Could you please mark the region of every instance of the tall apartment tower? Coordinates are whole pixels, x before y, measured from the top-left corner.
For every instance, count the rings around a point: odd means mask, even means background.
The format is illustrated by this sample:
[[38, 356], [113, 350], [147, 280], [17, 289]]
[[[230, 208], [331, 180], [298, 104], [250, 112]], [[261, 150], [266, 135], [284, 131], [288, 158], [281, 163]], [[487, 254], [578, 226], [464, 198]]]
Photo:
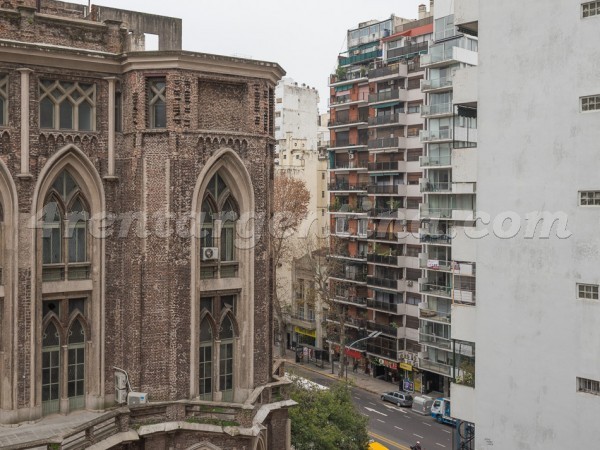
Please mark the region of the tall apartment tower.
[[474, 305], [476, 300], [475, 280], [476, 268], [475, 241], [467, 237], [474, 224], [475, 196], [476, 190], [477, 118], [476, 97], [470, 94], [476, 87], [468, 76], [473, 74], [473, 66], [477, 65], [477, 36], [455, 26], [452, 0], [436, 0], [434, 15], [434, 37], [427, 54], [421, 59], [421, 65], [427, 69], [427, 79], [422, 82], [421, 91], [427, 95], [427, 105], [423, 106], [421, 114], [426, 121], [426, 129], [420, 135], [427, 152], [420, 161], [424, 174], [420, 187], [424, 195], [420, 211], [421, 224], [420, 237], [424, 246], [420, 261], [424, 271], [419, 287], [424, 300], [420, 306], [419, 341], [422, 347], [418, 363], [424, 372], [425, 392], [435, 391], [450, 395], [450, 382], [459, 380], [466, 385], [471, 384], [474, 376], [472, 361], [474, 349], [471, 344], [457, 340], [454, 331], [461, 329], [460, 320], [453, 315], [456, 307]]
[[[295, 235], [288, 237], [296, 243], [293, 259], [301, 258], [305, 252], [310, 251], [316, 247], [327, 245], [326, 233], [328, 228], [327, 203], [327, 159], [326, 150], [320, 146], [319, 131], [320, 118], [318, 112], [319, 95], [317, 89], [295, 82], [289, 78], [284, 78], [277, 85], [275, 93], [275, 132], [276, 142], [275, 177], [285, 175], [303, 180], [310, 194], [308, 214]], [[313, 301], [305, 300], [314, 289], [310, 289], [311, 278], [307, 273], [306, 264], [296, 264], [292, 261], [282, 261], [277, 269], [277, 280], [278, 300], [289, 306], [290, 312], [285, 345], [288, 347], [300, 345], [315, 349], [323, 349], [321, 307]], [[302, 274], [293, 272], [299, 267], [304, 267]]]
[[[458, 28], [479, 34], [480, 64], [470, 84], [478, 105], [479, 132], [477, 199], [482, 238], [477, 239], [477, 305], [452, 316], [452, 336], [460, 325], [461, 337], [476, 345], [475, 388], [452, 384], [452, 407], [458, 418], [475, 423], [475, 445], [467, 448], [537, 449], [598, 448], [597, 418], [600, 414], [600, 320], [599, 283], [600, 165], [597, 148], [600, 141], [600, 85], [598, 74], [600, 51], [597, 46], [600, 12], [600, 2], [555, 2], [548, 11], [514, 0], [499, 2], [455, 1], [454, 21]], [[518, 54], [519, 64], [506, 64]]]
[[[0, 428], [0, 448], [84, 448], [88, 446], [116, 449], [169, 448], [194, 449], [289, 449], [288, 401], [272, 356], [272, 274], [269, 233], [252, 219], [271, 216], [273, 175], [275, 85], [285, 72], [276, 64], [181, 50], [181, 20], [131, 11], [46, 0], [3, 1], [0, 10], [0, 268], [0, 423], [20, 426]], [[144, 52], [144, 32], [159, 35], [159, 51]]]
[[[418, 208], [421, 201], [419, 157], [423, 155], [419, 135], [424, 126], [419, 111], [424, 99], [419, 85], [425, 74], [419, 60], [427, 50], [432, 31], [431, 18], [421, 7], [421, 19], [411, 21], [393, 16], [383, 21], [368, 21], [348, 31], [348, 50], [338, 58], [338, 69], [330, 78], [330, 121], [331, 139], [329, 157], [331, 256], [339, 267], [331, 282], [338, 304], [344, 305], [344, 318], [330, 317], [338, 331], [344, 325], [346, 345], [375, 331], [381, 335], [346, 351], [346, 355], [378, 375], [384, 375], [388, 381], [406, 382], [406, 389], [421, 390], [421, 379], [418, 367], [418, 305], [421, 301], [418, 284], [421, 273], [418, 256], [421, 251], [418, 234]], [[330, 343], [334, 352], [339, 352], [339, 343], [333, 335]]]

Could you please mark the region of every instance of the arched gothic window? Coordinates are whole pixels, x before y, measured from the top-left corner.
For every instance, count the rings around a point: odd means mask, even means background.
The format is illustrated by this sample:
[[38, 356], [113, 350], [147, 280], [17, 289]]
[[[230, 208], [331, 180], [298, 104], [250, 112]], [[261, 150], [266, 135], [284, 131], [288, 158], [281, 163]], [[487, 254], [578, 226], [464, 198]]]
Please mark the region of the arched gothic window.
[[238, 268], [236, 245], [236, 226], [239, 216], [239, 210], [236, 201], [227, 185], [218, 172], [210, 179], [203, 198], [201, 214], [201, 247], [201, 278], [205, 279], [212, 278], [228, 278], [237, 276]]
[[[198, 373], [199, 389], [199, 397], [204, 400], [213, 400], [215, 392], [220, 392], [222, 401], [233, 401], [234, 387], [234, 370], [236, 335], [237, 328], [235, 314], [236, 295], [222, 295], [224, 296], [207, 297], [201, 298], [201, 313], [202, 319], [199, 332], [199, 369]], [[218, 334], [214, 336], [212, 324], [216, 324]], [[221, 321], [215, 321], [214, 316], [221, 317]]]
[[72, 325], [68, 333], [68, 366], [67, 375], [69, 406], [69, 410], [79, 409], [85, 407], [85, 394], [84, 390], [85, 370], [85, 331], [80, 320], [75, 320]]
[[46, 327], [43, 333], [42, 340], [42, 410], [44, 415], [54, 413], [59, 411], [60, 391], [60, 336], [58, 330], [52, 321]]
[[44, 281], [49, 281], [83, 279], [89, 278], [90, 270], [87, 230], [89, 215], [87, 203], [77, 183], [67, 170], [63, 170], [57, 177], [47, 195], [44, 204], [42, 223], [42, 261], [43, 265], [42, 276]]

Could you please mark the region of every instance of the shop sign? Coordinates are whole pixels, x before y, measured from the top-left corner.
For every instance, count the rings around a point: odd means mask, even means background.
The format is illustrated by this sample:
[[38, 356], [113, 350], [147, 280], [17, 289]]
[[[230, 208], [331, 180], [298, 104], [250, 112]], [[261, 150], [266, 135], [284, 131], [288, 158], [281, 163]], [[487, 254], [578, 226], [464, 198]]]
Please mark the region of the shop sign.
[[362, 358], [362, 353], [359, 351], [353, 349], [347, 348], [346, 347], [345, 352], [346, 355], [355, 359], [359, 359]]
[[413, 370], [413, 366], [411, 364], [403, 363], [399, 363], [399, 367], [407, 371], [411, 371]]
[[392, 369], [396, 369], [398, 368], [398, 364], [395, 362], [390, 361], [382, 358], [378, 358], [377, 361], [380, 365], [383, 365], [387, 367]]
[[294, 326], [294, 330], [296, 333], [316, 338], [316, 330], [309, 330], [298, 326]]
[[414, 383], [411, 381], [407, 379], [403, 380], [403, 390], [409, 392], [414, 392]]
[[431, 259], [427, 261], [427, 268], [434, 269], [439, 269], [439, 260], [435, 260]]

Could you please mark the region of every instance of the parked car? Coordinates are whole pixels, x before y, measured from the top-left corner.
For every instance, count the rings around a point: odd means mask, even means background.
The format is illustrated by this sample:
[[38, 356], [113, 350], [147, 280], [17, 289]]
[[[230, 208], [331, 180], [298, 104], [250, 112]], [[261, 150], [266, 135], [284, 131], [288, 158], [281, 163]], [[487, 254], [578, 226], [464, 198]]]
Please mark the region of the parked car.
[[381, 395], [381, 400], [390, 402], [395, 404], [398, 406], [404, 406], [408, 407], [412, 406], [413, 398], [410, 394], [403, 392], [395, 391], [391, 391], [393, 392], [388, 392]]

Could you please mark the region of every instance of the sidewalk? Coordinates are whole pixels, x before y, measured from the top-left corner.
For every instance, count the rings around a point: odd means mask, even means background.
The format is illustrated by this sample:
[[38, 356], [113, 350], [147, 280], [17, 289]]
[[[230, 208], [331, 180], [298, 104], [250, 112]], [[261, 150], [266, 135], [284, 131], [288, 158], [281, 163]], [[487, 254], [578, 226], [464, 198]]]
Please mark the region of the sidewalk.
[[[400, 388], [397, 383], [392, 383], [377, 379], [360, 371], [354, 373], [350, 365], [347, 375], [348, 381], [353, 383], [357, 387], [375, 394], [379, 394], [391, 391], [396, 391]], [[334, 374], [332, 374], [331, 365], [329, 362], [324, 362], [324, 367], [320, 368], [313, 362], [305, 362], [295, 363], [295, 353], [290, 350], [286, 350], [285, 365], [290, 368], [297, 367], [322, 375], [337, 381], [344, 380], [347, 378], [338, 378], [338, 372], [339, 368], [338, 363], [334, 363]], [[276, 347], [276, 351], [280, 350]]]

